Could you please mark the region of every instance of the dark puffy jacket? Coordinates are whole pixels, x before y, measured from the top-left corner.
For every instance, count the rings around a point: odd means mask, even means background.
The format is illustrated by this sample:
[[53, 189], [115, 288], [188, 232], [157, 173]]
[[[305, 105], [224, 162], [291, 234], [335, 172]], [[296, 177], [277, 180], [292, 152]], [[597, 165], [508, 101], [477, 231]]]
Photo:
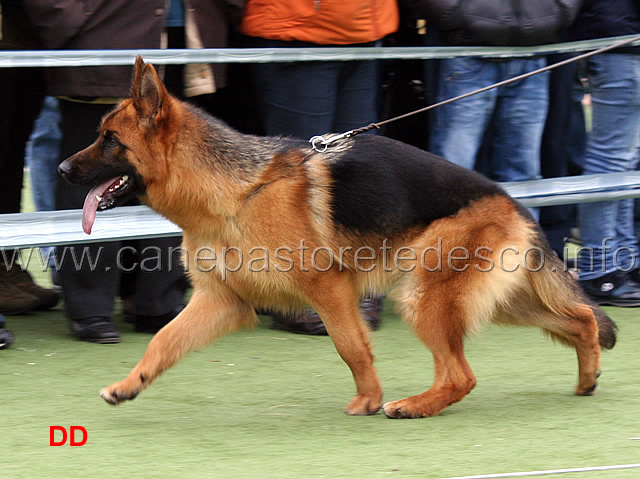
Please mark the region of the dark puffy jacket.
[[520, 46], [546, 44], [558, 41], [559, 35], [571, 25], [580, 7], [581, 0], [405, 0], [414, 10], [423, 15], [429, 25], [434, 25], [440, 32], [442, 40], [449, 45], [473, 45]]
[[602, 38], [640, 33], [640, 0], [583, 0], [581, 9], [571, 30], [571, 39], [580, 40]]

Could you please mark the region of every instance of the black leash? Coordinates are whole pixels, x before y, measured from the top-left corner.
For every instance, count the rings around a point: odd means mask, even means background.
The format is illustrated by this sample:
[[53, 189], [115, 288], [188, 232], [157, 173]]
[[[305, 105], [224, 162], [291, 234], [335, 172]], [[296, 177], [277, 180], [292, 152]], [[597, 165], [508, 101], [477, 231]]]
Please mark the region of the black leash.
[[382, 126], [414, 115], [422, 113], [443, 105], [447, 104], [496, 88], [516, 82], [547, 71], [609, 51], [629, 44], [640, 40], [640, 35], [624, 40], [608, 46], [573, 57], [547, 66], [482, 88], [447, 100], [385, 120], [339, 134], [326, 138], [323, 136], [314, 136], [309, 140], [313, 149], [319, 152], [324, 152], [334, 143], [340, 140], [348, 138], [374, 129], [378, 129]]

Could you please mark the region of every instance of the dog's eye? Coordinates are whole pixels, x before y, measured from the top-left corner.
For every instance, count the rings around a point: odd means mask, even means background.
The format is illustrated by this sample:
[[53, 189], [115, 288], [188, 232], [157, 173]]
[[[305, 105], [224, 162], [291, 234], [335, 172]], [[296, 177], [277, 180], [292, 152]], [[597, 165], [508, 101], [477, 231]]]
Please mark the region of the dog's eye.
[[108, 135], [104, 137], [103, 142], [103, 147], [115, 147], [119, 145], [119, 141], [112, 135]]

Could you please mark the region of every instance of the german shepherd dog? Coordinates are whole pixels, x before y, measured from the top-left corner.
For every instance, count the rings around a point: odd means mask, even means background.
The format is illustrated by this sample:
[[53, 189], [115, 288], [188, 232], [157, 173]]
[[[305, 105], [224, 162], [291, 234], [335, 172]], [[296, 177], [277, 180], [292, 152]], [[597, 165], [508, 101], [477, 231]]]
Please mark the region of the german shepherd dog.
[[[552, 338], [576, 349], [578, 364], [577, 395], [592, 395], [596, 389], [602, 348], [614, 347], [617, 327], [605, 313], [587, 300], [560, 260], [554, 255], [530, 213], [490, 180], [422, 150], [377, 135], [357, 135], [337, 141], [322, 152], [314, 150], [308, 142], [289, 138], [248, 136], [235, 131], [195, 107], [170, 96], [153, 66], [137, 58], [130, 96], [103, 117], [96, 142], [61, 163], [59, 171], [71, 184], [94, 185], [85, 202], [83, 220], [85, 231], [89, 232], [97, 211], [112, 208], [134, 196], [182, 228], [184, 261], [195, 291], [185, 309], [153, 337], [142, 359], [125, 379], [100, 390], [101, 397], [113, 406], [134, 397], [188, 352], [220, 336], [256, 323], [255, 307], [292, 311], [310, 305], [319, 313], [338, 352], [353, 374], [357, 393], [345, 409], [349, 415], [371, 415], [381, 409], [390, 418], [431, 417], [468, 395], [477, 382], [463, 352], [464, 337], [486, 323], [539, 327]], [[390, 292], [403, 318], [434, 356], [434, 379], [430, 390], [412, 397], [382, 404], [382, 388], [376, 371], [367, 328], [359, 313], [359, 299], [369, 294]]]

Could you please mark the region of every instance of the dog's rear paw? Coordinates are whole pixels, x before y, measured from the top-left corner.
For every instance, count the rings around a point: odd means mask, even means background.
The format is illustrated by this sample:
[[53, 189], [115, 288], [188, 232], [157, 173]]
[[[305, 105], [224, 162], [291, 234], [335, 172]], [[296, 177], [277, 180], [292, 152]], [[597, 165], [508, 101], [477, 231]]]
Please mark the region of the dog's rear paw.
[[601, 375], [601, 371], [597, 371], [594, 378], [588, 378], [578, 384], [576, 391], [576, 395], [583, 396], [589, 396], [594, 395], [598, 388], [598, 380]]
[[408, 398], [408, 399], [401, 400], [385, 403], [382, 407], [383, 412], [388, 418], [397, 419], [418, 418], [436, 416], [439, 410], [434, 410], [417, 401]]
[[117, 405], [124, 401], [129, 400], [133, 400], [139, 394], [139, 390], [132, 391], [128, 391], [117, 383], [108, 387], [101, 389], [100, 396], [108, 403], [112, 405]]
[[579, 386], [576, 391], [576, 395], [583, 396], [590, 396], [594, 395], [598, 388], [598, 384], [596, 381], [594, 384], [588, 387], [581, 387]]
[[391, 403], [386, 403], [382, 406], [382, 410], [386, 417], [394, 419], [407, 418], [412, 418], [416, 416], [409, 413], [401, 408], [400, 401], [396, 401]]

